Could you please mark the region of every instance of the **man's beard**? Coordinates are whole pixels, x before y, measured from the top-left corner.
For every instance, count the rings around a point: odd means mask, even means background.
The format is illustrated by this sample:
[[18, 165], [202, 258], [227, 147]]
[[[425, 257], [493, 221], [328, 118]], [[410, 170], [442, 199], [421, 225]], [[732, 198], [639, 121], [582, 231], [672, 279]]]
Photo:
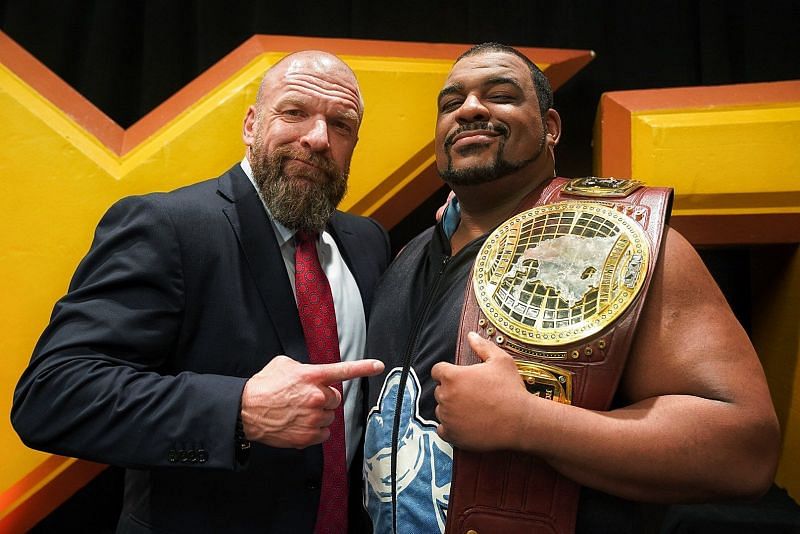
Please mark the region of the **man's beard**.
[[[296, 231], [315, 232], [322, 231], [347, 190], [347, 180], [349, 169], [340, 171], [330, 159], [289, 146], [281, 146], [269, 153], [263, 153], [263, 142], [258, 136], [251, 148], [251, 165], [254, 179], [262, 198], [273, 218], [288, 228]], [[317, 168], [306, 168], [301, 172], [294, 171], [288, 175], [283, 172], [284, 163], [293, 159], [307, 162]]]
[[[533, 155], [529, 158], [513, 162], [504, 158], [504, 150], [509, 130], [503, 125], [494, 126], [486, 121], [465, 124], [449, 135], [445, 141], [444, 147], [447, 158], [447, 167], [439, 172], [442, 179], [451, 186], [477, 185], [494, 181], [513, 173], [525, 167], [540, 156], [546, 143], [545, 131], [543, 129], [539, 145]], [[460, 132], [477, 129], [497, 131], [500, 135], [496, 156], [493, 162], [485, 165], [459, 169], [453, 169], [451, 148], [453, 143], [452, 139]], [[485, 150], [485, 146], [475, 146], [473, 147], [466, 147], [465, 152]]]

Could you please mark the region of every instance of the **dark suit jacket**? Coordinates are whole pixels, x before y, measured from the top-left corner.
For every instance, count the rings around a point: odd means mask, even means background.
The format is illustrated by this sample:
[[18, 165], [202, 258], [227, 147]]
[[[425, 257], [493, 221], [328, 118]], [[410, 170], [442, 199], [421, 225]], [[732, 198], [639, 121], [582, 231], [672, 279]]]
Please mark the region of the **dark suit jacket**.
[[[254, 446], [246, 465], [238, 465], [234, 451], [235, 424], [244, 382], [280, 353], [306, 363], [308, 358], [292, 291], [274, 233], [259, 197], [238, 164], [222, 176], [168, 193], [126, 198], [111, 207], [97, 228], [93, 245], [77, 269], [67, 295], [59, 301], [15, 392], [11, 421], [25, 443], [33, 448], [128, 467], [120, 532], [311, 532], [315, 521], [322, 469], [321, 445], [299, 450]], [[373, 288], [390, 257], [386, 231], [369, 219], [336, 212], [328, 226], [358, 284], [367, 314]]]

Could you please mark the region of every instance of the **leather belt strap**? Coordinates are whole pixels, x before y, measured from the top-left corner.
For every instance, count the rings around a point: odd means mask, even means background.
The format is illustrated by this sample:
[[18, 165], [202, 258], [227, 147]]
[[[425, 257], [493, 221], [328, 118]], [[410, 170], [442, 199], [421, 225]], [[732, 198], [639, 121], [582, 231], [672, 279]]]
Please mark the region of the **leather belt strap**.
[[[564, 534], [574, 532], [580, 487], [577, 483], [561, 475], [542, 460], [533, 456], [512, 451], [472, 452], [455, 448], [446, 530], [449, 534], [532, 533]], [[650, 257], [645, 281], [637, 298], [615, 322], [596, 334], [558, 349], [570, 353], [570, 358], [558, 362], [558, 366], [573, 373], [573, 389], [572, 404], [594, 410], [607, 410], [617, 388], [631, 344], [635, 328], [657, 260], [670, 211], [672, 198], [672, 189], [640, 187], [618, 198], [582, 198], [578, 195], [564, 193], [563, 188], [570, 180], [556, 177], [522, 201], [514, 214], [539, 206], [566, 200], [586, 200], [611, 206], [634, 219], [643, 228], [649, 239]], [[494, 328], [481, 313], [471, 281], [467, 285], [457, 347], [456, 364], [470, 365], [480, 362], [467, 342], [466, 334], [473, 330], [490, 339]], [[505, 344], [504, 349], [519, 359], [534, 360], [529, 354], [524, 356]]]

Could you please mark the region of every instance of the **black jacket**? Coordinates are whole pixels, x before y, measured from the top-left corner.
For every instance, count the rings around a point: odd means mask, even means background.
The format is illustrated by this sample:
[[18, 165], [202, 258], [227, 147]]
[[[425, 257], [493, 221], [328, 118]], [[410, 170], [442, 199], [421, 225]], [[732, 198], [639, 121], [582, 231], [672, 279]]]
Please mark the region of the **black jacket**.
[[[98, 226], [93, 245], [75, 273], [68, 294], [59, 301], [15, 392], [11, 421], [25, 443], [35, 449], [128, 467], [120, 532], [311, 532], [315, 521], [322, 467], [321, 445], [299, 450], [254, 446], [247, 464], [239, 466], [234, 455], [234, 428], [244, 382], [278, 354], [286, 354], [302, 362], [309, 361], [294, 299], [274, 233], [257, 193], [238, 164], [222, 176], [168, 193], [126, 198], [111, 207]], [[386, 232], [372, 220], [336, 212], [329, 227], [358, 285], [367, 314], [374, 285], [390, 258]]]

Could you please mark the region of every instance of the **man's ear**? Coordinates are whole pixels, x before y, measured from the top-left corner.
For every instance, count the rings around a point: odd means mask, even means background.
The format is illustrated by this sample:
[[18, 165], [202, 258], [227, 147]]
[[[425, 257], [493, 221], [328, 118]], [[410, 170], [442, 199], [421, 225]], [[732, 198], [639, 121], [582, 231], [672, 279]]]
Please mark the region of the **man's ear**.
[[561, 132], [561, 121], [560, 116], [555, 109], [549, 108], [545, 117], [544, 123], [546, 131], [547, 145], [553, 147], [559, 143]]
[[242, 137], [244, 144], [248, 146], [252, 145], [255, 140], [256, 122], [256, 112], [255, 108], [252, 104], [248, 109], [244, 119], [242, 131]]

